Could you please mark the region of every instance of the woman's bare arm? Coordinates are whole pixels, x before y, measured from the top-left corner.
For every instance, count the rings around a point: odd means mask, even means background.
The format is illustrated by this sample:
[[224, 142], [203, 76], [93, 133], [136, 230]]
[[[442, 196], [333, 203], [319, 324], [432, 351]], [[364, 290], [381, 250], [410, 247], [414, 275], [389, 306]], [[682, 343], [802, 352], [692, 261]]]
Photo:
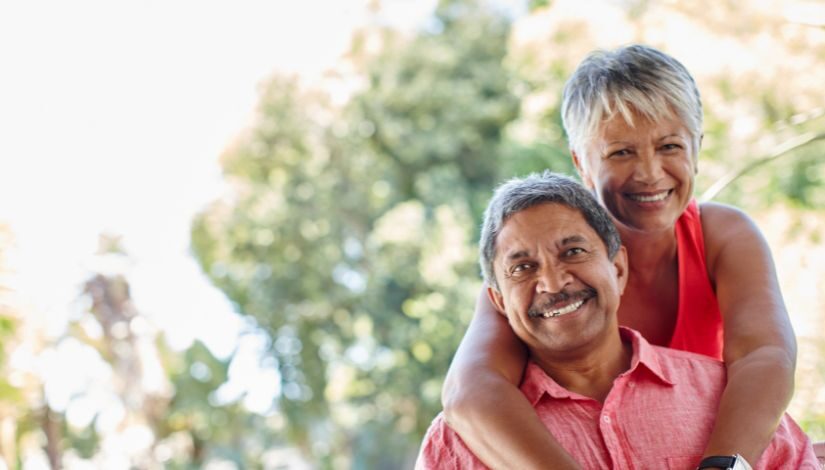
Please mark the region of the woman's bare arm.
[[526, 363], [526, 348], [512, 331], [505, 317], [497, 312], [483, 289], [478, 298], [475, 314], [450, 366], [442, 393], [444, 413], [448, 423], [460, 436], [477, 457], [491, 468], [558, 469], [579, 468], [575, 462], [556, 441], [543, 425], [531, 405], [518, 388]]
[[710, 274], [716, 285], [716, 291], [724, 325], [724, 357], [728, 373], [727, 384], [722, 396], [716, 421], [704, 456], [741, 454], [754, 466], [768, 444], [793, 394], [796, 347], [795, 338], [778, 284], [773, 261], [768, 246], [758, 229], [744, 213], [730, 207], [706, 202], [702, 207], [702, 216]]

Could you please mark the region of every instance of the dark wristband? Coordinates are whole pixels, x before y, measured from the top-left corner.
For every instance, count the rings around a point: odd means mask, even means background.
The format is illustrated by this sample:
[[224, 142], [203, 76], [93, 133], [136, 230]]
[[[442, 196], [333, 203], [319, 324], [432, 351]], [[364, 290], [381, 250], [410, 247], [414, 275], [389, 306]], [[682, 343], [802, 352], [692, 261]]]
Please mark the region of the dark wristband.
[[719, 468], [727, 470], [733, 469], [737, 461], [738, 455], [732, 456], [712, 456], [704, 458], [699, 464], [696, 470], [700, 470], [708, 468]]

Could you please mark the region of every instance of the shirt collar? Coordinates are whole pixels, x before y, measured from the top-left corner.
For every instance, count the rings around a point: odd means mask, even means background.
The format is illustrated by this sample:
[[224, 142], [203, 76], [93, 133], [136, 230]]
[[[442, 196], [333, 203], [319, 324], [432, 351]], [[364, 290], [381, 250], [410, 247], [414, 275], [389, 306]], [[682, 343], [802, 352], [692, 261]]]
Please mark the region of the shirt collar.
[[642, 366], [650, 372], [658, 379], [666, 385], [674, 385], [675, 383], [669, 370], [663, 368], [660, 361], [660, 352], [654, 347], [638, 332], [632, 329], [625, 327], [620, 327], [620, 334], [623, 340], [631, 342], [633, 352], [630, 369], [621, 376], [633, 374]]
[[[644, 369], [650, 372], [655, 379], [668, 386], [674, 385], [671, 374], [666, 370], [662, 368], [659, 358], [660, 353], [643, 338], [637, 331], [624, 327], [620, 327], [620, 334], [623, 340], [630, 341], [633, 353], [630, 368], [620, 376], [637, 375], [640, 370]], [[589, 400], [589, 398], [567, 390], [557, 383], [540, 368], [534, 361], [530, 360], [527, 365], [521, 387], [522, 392], [531, 404], [535, 406], [545, 393], [554, 399], [562, 399]]]

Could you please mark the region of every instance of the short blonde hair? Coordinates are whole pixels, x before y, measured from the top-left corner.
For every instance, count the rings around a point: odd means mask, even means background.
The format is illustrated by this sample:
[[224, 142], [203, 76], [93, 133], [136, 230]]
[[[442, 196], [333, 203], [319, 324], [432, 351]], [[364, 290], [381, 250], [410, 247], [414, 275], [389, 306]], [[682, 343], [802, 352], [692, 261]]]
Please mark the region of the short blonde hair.
[[646, 45], [630, 45], [611, 51], [594, 51], [578, 66], [564, 87], [562, 107], [562, 121], [572, 150], [584, 156], [585, 145], [599, 130], [601, 124], [619, 114], [632, 126], [634, 111], [654, 122], [674, 115], [682, 120], [690, 133], [697, 153], [701, 141], [703, 116], [701, 98], [694, 79], [683, 65], [671, 56]]

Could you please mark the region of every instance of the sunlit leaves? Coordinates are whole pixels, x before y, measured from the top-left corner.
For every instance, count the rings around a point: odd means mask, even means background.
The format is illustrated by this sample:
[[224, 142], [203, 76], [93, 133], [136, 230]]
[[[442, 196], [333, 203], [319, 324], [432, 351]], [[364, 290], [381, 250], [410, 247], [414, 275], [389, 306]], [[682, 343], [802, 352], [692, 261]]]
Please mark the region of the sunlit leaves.
[[[480, 284], [473, 241], [478, 220], [494, 183], [501, 177], [498, 162], [504, 152], [503, 129], [517, 116], [520, 99], [511, 92], [513, 78], [503, 65], [508, 35], [508, 21], [470, 1], [443, 2], [429, 31], [408, 39], [385, 32], [385, 49], [353, 58], [370, 84], [342, 108], [332, 106], [327, 98], [304, 90], [289, 80], [276, 78], [263, 89], [257, 123], [223, 155], [224, 170], [233, 190], [199, 217], [193, 227], [193, 250], [213, 282], [224, 290], [241, 312], [253, 316], [273, 336], [272, 354], [277, 359], [282, 380], [280, 407], [287, 417], [287, 434], [321, 460], [332, 454], [349, 455], [353, 462], [402, 466], [415, 452], [420, 436], [439, 408], [437, 391]], [[373, 434], [383, 436], [379, 446], [365, 438]], [[386, 455], [388, 446], [397, 448], [395, 454]]]

